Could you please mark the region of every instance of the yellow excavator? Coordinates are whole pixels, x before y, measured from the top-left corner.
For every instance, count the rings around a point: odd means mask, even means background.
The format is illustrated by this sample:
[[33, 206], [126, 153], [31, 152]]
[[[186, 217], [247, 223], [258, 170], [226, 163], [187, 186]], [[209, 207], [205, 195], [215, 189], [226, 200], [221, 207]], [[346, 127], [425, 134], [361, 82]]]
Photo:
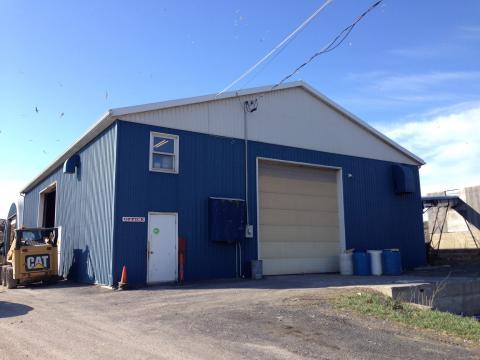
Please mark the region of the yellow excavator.
[[[58, 281], [58, 253], [57, 248], [58, 232], [58, 228], [25, 228], [17, 229], [11, 228], [5, 236], [5, 240], [3, 243], [4, 260], [1, 269], [1, 284], [9, 289], [15, 288], [19, 285], [38, 282], [44, 282], [49, 283]], [[9, 244], [8, 253], [6, 248]]]

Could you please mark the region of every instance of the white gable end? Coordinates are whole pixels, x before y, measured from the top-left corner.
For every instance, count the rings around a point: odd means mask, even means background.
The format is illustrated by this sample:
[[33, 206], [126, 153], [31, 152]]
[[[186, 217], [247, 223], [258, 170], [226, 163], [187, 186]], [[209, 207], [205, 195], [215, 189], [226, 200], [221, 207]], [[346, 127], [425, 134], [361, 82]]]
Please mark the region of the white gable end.
[[339, 154], [418, 165], [419, 163], [387, 142], [310, 92], [301, 85], [281, 90], [215, 100], [122, 115], [118, 119], [128, 121], [170, 128], [243, 139], [244, 135], [243, 114], [242, 104], [246, 100], [258, 99], [258, 110], [248, 114], [248, 136], [249, 140]]
[[108, 111], [84, 134], [21, 191], [25, 193], [47, 176], [70, 156], [81, 149], [118, 119], [133, 122], [214, 135], [244, 139], [244, 124], [243, 101], [258, 98], [258, 110], [248, 115], [248, 139], [267, 143], [368, 158], [423, 166], [423, 160], [406, 150], [303, 82], [294, 82], [281, 85], [274, 90], [270, 87], [248, 89], [238, 92], [225, 93], [217, 98], [211, 95], [114, 109]]

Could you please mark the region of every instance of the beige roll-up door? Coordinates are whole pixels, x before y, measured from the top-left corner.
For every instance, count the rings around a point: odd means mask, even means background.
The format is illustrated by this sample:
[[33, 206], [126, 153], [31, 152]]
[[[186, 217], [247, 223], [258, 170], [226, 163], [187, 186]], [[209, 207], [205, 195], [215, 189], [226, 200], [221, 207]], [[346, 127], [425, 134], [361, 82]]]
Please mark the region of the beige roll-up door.
[[260, 223], [259, 258], [263, 260], [263, 270], [265, 275], [310, 273], [338, 271], [338, 255], [340, 251], [339, 218], [337, 183], [337, 170], [293, 165], [278, 162], [260, 161], [259, 166], [259, 217]]

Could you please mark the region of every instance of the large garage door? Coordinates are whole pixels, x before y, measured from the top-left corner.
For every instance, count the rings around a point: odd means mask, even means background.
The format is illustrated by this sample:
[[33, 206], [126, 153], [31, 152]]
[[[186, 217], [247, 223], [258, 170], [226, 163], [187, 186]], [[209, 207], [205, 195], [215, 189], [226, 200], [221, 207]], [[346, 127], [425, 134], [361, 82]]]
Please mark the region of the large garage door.
[[337, 170], [283, 164], [273, 162], [261, 161], [259, 165], [259, 208], [260, 232], [259, 255], [263, 262], [264, 275], [333, 272], [338, 271], [338, 256], [340, 249], [339, 223], [336, 174]]

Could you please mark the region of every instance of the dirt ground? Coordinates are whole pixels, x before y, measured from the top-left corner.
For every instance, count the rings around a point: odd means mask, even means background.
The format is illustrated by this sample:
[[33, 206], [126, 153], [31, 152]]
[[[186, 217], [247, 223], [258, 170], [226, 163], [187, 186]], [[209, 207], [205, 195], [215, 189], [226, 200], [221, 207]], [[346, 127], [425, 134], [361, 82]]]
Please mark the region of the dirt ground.
[[218, 359], [454, 359], [480, 358], [480, 352], [470, 344], [424, 332], [410, 330], [379, 320], [361, 318], [334, 310], [327, 300], [338, 293], [352, 290], [331, 287], [333, 278], [326, 275], [275, 277], [258, 281], [237, 281], [206, 283], [181, 287], [159, 287], [121, 292], [99, 287], [64, 283], [49, 287], [39, 285], [13, 290], [0, 290], [0, 359]]

